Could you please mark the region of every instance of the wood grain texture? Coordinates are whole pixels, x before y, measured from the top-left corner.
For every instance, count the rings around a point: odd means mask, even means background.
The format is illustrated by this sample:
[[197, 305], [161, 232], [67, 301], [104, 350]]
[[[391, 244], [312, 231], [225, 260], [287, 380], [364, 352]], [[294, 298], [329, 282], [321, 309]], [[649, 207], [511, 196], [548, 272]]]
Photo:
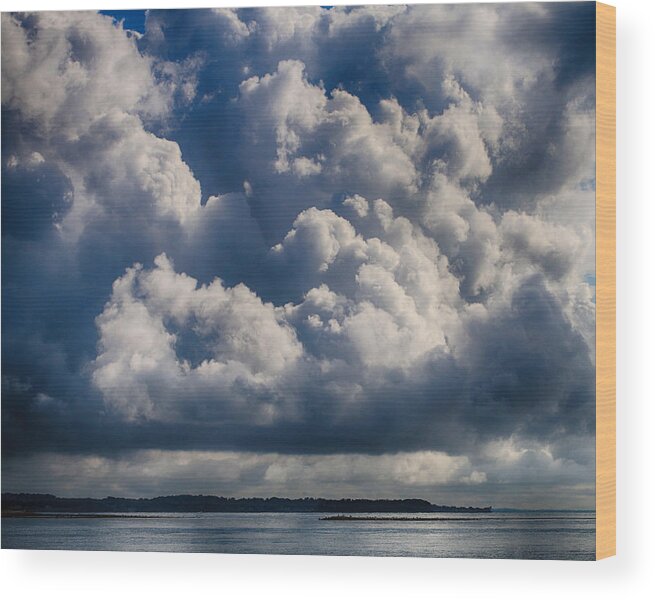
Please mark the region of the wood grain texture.
[[596, 496], [596, 558], [601, 559], [614, 555], [616, 551], [616, 298], [616, 43], [616, 9], [611, 6], [596, 2], [596, 278]]

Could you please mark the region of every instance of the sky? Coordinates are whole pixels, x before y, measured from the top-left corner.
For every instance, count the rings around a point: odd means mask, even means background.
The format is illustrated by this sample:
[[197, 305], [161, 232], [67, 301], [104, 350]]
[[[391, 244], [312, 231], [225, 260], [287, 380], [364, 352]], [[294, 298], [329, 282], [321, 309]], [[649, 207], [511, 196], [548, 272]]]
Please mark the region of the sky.
[[595, 330], [594, 206], [595, 202], [595, 6], [589, 3], [320, 7], [2, 14], [2, 490], [76, 496], [150, 496], [188, 492], [233, 496], [418, 497], [442, 504], [538, 508], [594, 508]]

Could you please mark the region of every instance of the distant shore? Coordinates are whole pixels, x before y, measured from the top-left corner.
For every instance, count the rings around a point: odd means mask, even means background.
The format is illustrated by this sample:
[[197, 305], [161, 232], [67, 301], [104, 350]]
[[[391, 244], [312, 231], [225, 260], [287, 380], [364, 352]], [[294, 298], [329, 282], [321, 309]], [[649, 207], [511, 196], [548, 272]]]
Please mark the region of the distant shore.
[[339, 514], [376, 513], [486, 513], [492, 512], [492, 507], [483, 507], [438, 505], [422, 499], [373, 499], [351, 498], [333, 499], [305, 497], [296, 499], [275, 497], [259, 498], [260, 497], [240, 498], [200, 495], [180, 495], [133, 499], [116, 497], [94, 498], [63, 498], [48, 494], [2, 493], [2, 509], [3, 517], [7, 513], [65, 513], [69, 514], [88, 513], [92, 514], [113, 513], [222, 513], [264, 513], [268, 512], [289, 513], [335, 513]]
[[41, 518], [64, 519], [155, 519], [162, 518], [162, 515], [130, 514], [96, 513], [69, 513], [61, 512], [57, 513], [45, 512], [17, 511], [2, 511], [1, 518]]

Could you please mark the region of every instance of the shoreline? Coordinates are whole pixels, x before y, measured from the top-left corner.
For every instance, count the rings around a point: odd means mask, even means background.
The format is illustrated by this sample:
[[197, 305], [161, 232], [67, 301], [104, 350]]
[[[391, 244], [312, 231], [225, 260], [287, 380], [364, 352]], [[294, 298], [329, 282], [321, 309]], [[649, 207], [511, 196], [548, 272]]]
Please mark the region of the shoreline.
[[147, 519], [174, 518], [172, 517], [165, 517], [161, 515], [140, 514], [136, 513], [132, 514], [92, 513], [50, 513], [28, 512], [1, 512], [1, 518], [46, 518], [63, 519], [67, 518], [72, 519], [101, 519], [105, 518], [126, 519]]

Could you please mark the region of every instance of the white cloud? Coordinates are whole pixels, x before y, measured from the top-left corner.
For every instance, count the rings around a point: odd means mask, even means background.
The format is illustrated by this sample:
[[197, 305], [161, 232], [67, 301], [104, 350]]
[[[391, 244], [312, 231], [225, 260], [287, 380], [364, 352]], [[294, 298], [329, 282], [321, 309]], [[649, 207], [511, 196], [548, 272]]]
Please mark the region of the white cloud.
[[278, 456], [266, 469], [264, 479], [274, 484], [288, 484], [299, 483], [305, 486], [310, 486], [314, 483], [324, 483], [341, 484], [355, 482], [365, 485], [376, 483], [384, 487], [390, 483], [413, 487], [431, 486], [456, 482], [463, 483], [475, 483], [484, 481], [482, 474], [472, 471], [469, 460], [465, 457], [452, 457], [440, 452], [425, 451], [421, 452], [407, 452], [377, 456], [356, 454], [347, 454], [320, 456]]
[[[315, 191], [322, 186], [326, 189], [348, 189], [366, 196], [386, 196], [396, 194], [401, 190], [414, 190], [416, 185], [416, 173], [413, 163], [400, 146], [394, 141], [391, 127], [374, 121], [357, 97], [343, 90], [335, 89], [328, 96], [325, 90], [307, 81], [304, 64], [299, 61], [281, 61], [274, 73], [248, 79], [240, 85], [239, 105], [244, 113], [248, 127], [246, 134], [250, 146], [243, 158], [251, 183], [263, 178], [266, 171], [280, 175], [292, 171], [300, 177], [318, 177], [312, 186]], [[266, 187], [254, 185], [255, 190]]]
[[151, 74], [151, 61], [140, 54], [133, 39], [129, 38], [122, 29], [113, 25], [111, 18], [88, 12], [74, 12], [68, 13], [49, 11], [18, 17], [5, 12], [2, 17], [3, 30], [2, 101], [8, 107], [20, 110], [24, 117], [42, 134], [55, 134], [71, 141], [85, 131], [97, 117], [112, 110], [129, 112], [136, 111], [146, 115], [157, 115], [167, 110], [167, 100], [161, 96]]
[[489, 470], [489, 477], [502, 484], [510, 484], [514, 482], [529, 483], [538, 483], [543, 480], [556, 481], [562, 484], [568, 484], [579, 482], [589, 485], [593, 485], [593, 476], [589, 470], [590, 462], [594, 462], [594, 457], [584, 456], [577, 462], [573, 460], [556, 456], [553, 449], [550, 445], [536, 443], [511, 437], [492, 441], [483, 447], [480, 452], [481, 458], [480, 462]]
[[510, 263], [519, 265], [522, 260], [526, 260], [541, 269], [547, 277], [558, 280], [568, 276], [578, 260], [583, 250], [585, 240], [581, 239], [572, 229], [546, 222], [536, 217], [517, 213], [513, 211], [508, 211], [503, 216], [500, 227], [504, 247], [510, 255], [505, 259]]
[[73, 239], [81, 235], [88, 224], [105, 215], [127, 222], [143, 213], [183, 223], [200, 208], [200, 187], [182, 158], [178, 144], [157, 137], [144, 129], [143, 120], [166, 118], [180, 87], [185, 99], [193, 96], [193, 61], [186, 66], [158, 62], [140, 53], [135, 40], [109, 18], [90, 12], [44, 12], [19, 16], [3, 13], [3, 59], [2, 71], [3, 107], [17, 111], [30, 130], [23, 144], [61, 170], [72, 183], [74, 190], [72, 207], [61, 223], [61, 230]]
[[440, 452], [408, 452], [378, 455], [355, 454], [295, 455], [225, 451], [176, 451], [144, 450], [113, 457], [81, 455], [47, 454], [13, 461], [5, 474], [6, 488], [29, 491], [51, 490], [60, 495], [93, 496], [117, 495], [131, 497], [152, 496], [173, 491], [230, 496], [245, 494], [254, 495], [293, 497], [317, 496], [338, 498], [355, 490], [370, 490], [370, 497], [433, 497], [435, 487], [453, 484], [474, 488], [485, 481], [484, 474], [473, 469], [465, 456], [449, 456]]
[[[537, 45], [532, 47], [526, 43], [519, 52], [514, 45], [515, 36], [510, 35], [515, 23], [523, 19], [536, 25], [548, 23], [549, 15], [538, 3], [505, 8], [499, 5], [478, 4], [462, 10], [455, 6], [445, 4], [411, 8], [396, 18], [390, 34], [390, 45], [385, 49], [387, 62], [401, 65], [407, 77], [417, 79], [424, 86], [426, 94], [436, 90], [442, 77], [452, 75], [461, 78], [464, 84], [482, 94], [484, 100], [497, 104], [511, 101], [520, 93], [521, 87], [535, 81], [541, 71], [552, 68], [552, 59]], [[512, 19], [503, 14], [510, 11]]]
[[[183, 412], [190, 401], [204, 398], [209, 411], [220, 410], [220, 406], [239, 402], [249, 389], [255, 389], [294, 365], [303, 351], [293, 331], [281, 321], [272, 305], [264, 303], [243, 284], [226, 289], [218, 278], [210, 284], [199, 286], [196, 280], [184, 274], [176, 274], [166, 255], [160, 255], [155, 261], [155, 268], [147, 271], [137, 264], [114, 283], [112, 297], [97, 320], [100, 335], [99, 354], [94, 364], [93, 379], [109, 406], [129, 419], [140, 418], [168, 420]], [[182, 334], [194, 337], [189, 343], [204, 350], [195, 365], [184, 357]], [[254, 408], [269, 417], [273, 408], [264, 401]]]
[[364, 259], [364, 240], [356, 234], [354, 227], [345, 219], [328, 210], [320, 211], [314, 207], [302, 212], [294, 222], [292, 230], [287, 234], [282, 242], [273, 247], [272, 252], [283, 259], [298, 262], [305, 262], [311, 271], [325, 272], [338, 257], [348, 257]]
[[251, 32], [252, 24], [250, 27], [245, 23], [240, 20], [236, 9], [232, 8], [214, 8], [210, 10], [225, 30], [225, 36], [231, 44], [237, 44], [249, 36]]
[[[308, 291], [302, 303], [285, 308], [289, 319], [299, 326], [309, 317], [313, 333], [319, 332], [325, 344], [330, 336], [337, 344], [338, 352], [355, 357], [367, 366], [408, 366], [437, 346], [445, 347], [444, 330], [457, 328], [457, 282], [448, 271], [446, 262], [434, 244], [403, 218], [394, 218], [390, 206], [378, 199], [369, 218], [377, 224], [379, 237], [365, 238], [357, 233], [349, 222], [328, 210], [310, 209], [302, 213], [283, 242], [275, 248], [277, 254], [284, 257], [291, 251], [295, 256], [294, 268], [308, 269], [319, 278], [304, 277], [302, 281], [331, 286]], [[331, 302], [316, 301], [333, 293]], [[360, 197], [360, 205], [366, 201]]]

